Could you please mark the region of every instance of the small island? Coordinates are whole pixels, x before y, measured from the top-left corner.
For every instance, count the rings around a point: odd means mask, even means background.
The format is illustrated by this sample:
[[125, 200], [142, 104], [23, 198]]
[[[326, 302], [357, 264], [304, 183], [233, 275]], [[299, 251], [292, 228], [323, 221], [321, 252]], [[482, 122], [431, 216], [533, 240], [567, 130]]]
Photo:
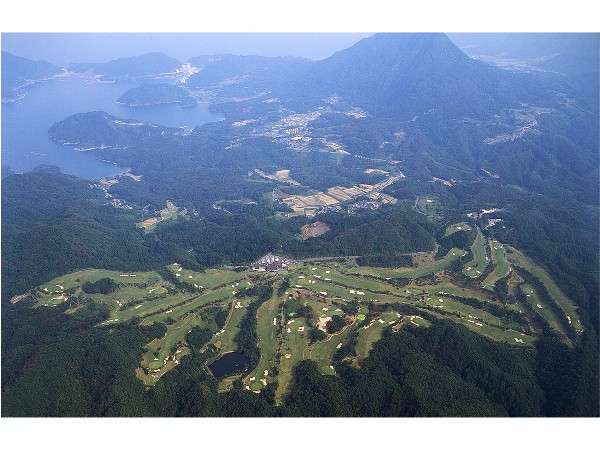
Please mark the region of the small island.
[[161, 83], [162, 84], [147, 84], [132, 88], [125, 92], [116, 102], [129, 107], [143, 107], [170, 104], [176, 104], [183, 107], [191, 107], [196, 105], [196, 99], [184, 88], [179, 86]]

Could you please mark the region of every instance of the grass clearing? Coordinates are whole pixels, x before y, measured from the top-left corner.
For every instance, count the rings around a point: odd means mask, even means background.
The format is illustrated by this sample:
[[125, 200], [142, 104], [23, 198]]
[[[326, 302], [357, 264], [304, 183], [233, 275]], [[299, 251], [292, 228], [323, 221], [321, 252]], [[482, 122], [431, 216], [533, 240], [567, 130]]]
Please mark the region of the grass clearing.
[[437, 197], [431, 196], [418, 196], [415, 202], [415, 207], [417, 211], [428, 216], [434, 216], [438, 214], [441, 209], [441, 205]]

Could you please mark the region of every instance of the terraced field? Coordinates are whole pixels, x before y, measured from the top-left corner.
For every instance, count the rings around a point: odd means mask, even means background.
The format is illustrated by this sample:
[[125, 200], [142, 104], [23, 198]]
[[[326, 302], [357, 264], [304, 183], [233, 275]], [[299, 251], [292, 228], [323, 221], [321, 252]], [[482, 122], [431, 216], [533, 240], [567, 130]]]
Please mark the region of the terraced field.
[[[445, 257], [436, 260], [432, 255], [420, 258], [417, 265], [395, 269], [357, 266], [353, 261], [324, 260], [296, 263], [279, 272], [237, 271], [223, 268], [197, 272], [173, 264], [156, 271], [127, 274], [111, 271], [91, 269], [68, 274], [43, 285], [33, 291], [34, 307], [54, 307], [67, 303], [67, 313], [73, 314], [88, 301], [109, 306], [109, 318], [97, 326], [110, 326], [138, 317], [144, 326], [159, 322], [166, 325], [166, 335], [147, 343], [136, 373], [145, 384], [151, 386], [192, 351], [186, 340], [188, 333], [195, 327], [208, 330], [213, 336], [208, 345], [218, 358], [228, 352], [239, 351], [236, 340], [249, 306], [258, 299], [254, 295], [240, 295], [246, 289], [262, 284], [274, 286], [273, 295], [256, 308], [256, 343], [260, 356], [257, 364], [243, 373], [226, 375], [219, 385], [221, 390], [230, 389], [235, 379], [240, 379], [249, 391], [259, 392], [275, 382], [275, 398], [280, 403], [289, 389], [295, 366], [302, 360], [313, 359], [324, 374], [335, 375], [339, 348], [346, 346], [345, 356], [352, 364], [360, 365], [385, 332], [396, 332], [403, 327], [427, 326], [437, 320], [450, 320], [494, 340], [520, 346], [533, 344], [541, 329], [531, 324], [547, 323], [568, 341], [582, 329], [576, 307], [544, 270], [519, 251], [494, 240], [489, 240], [479, 231], [472, 248], [473, 260], [466, 265], [488, 273], [483, 282], [452, 263], [467, 253], [462, 249], [451, 249]], [[117, 288], [105, 294], [85, 292], [85, 284], [103, 279], [111, 280]], [[504, 303], [494, 291], [494, 287], [500, 279], [506, 279], [509, 293], [517, 301]], [[335, 315], [344, 325], [336, 331], [329, 333], [328, 324]], [[491, 257], [486, 261], [488, 245]], [[285, 282], [287, 288], [277, 289]]]

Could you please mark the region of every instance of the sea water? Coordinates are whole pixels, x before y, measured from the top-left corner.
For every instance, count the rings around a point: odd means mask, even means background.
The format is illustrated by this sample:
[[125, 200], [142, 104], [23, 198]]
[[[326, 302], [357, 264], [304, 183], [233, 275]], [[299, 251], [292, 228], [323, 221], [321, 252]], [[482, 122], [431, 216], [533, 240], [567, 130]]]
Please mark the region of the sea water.
[[137, 108], [132, 108], [119, 104], [115, 101], [127, 90], [138, 85], [130, 82], [101, 83], [93, 79], [74, 75], [38, 83], [31, 87], [25, 96], [16, 102], [3, 104], [1, 117], [2, 137], [1, 143], [2, 165], [16, 172], [28, 171], [40, 165], [51, 165], [58, 166], [62, 172], [88, 179], [96, 179], [117, 174], [126, 169], [99, 160], [90, 152], [79, 152], [70, 147], [55, 144], [48, 138], [48, 130], [52, 124], [76, 113], [95, 111], [104, 111], [115, 116], [174, 127], [193, 127], [223, 119], [209, 111], [208, 104], [200, 103], [193, 107], [182, 108], [176, 105], [162, 105]]

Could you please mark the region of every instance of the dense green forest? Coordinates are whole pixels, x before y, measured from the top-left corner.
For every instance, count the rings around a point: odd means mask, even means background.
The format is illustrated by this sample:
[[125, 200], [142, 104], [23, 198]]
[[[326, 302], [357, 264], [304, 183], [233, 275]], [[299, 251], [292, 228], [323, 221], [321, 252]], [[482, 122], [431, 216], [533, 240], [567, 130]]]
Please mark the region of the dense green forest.
[[87, 282], [82, 285], [82, 290], [89, 294], [95, 294], [100, 293], [105, 295], [113, 292], [118, 288], [118, 284], [109, 278], [102, 278], [95, 282]]
[[361, 256], [356, 259], [357, 265], [369, 266], [386, 267], [390, 268], [411, 266], [412, 262], [412, 257], [409, 255], [392, 255], [390, 256], [384, 255], [380, 256]]
[[89, 182], [62, 174], [54, 169], [42, 169], [20, 175], [13, 175], [2, 179], [2, 294], [3, 302], [13, 295], [18, 294], [44, 281], [79, 268], [92, 267], [117, 268], [123, 270], [132, 270], [168, 262], [167, 252], [163, 251], [154, 239], [145, 237], [134, 228], [135, 215], [126, 210], [117, 210], [104, 204], [102, 192], [89, 187]]

